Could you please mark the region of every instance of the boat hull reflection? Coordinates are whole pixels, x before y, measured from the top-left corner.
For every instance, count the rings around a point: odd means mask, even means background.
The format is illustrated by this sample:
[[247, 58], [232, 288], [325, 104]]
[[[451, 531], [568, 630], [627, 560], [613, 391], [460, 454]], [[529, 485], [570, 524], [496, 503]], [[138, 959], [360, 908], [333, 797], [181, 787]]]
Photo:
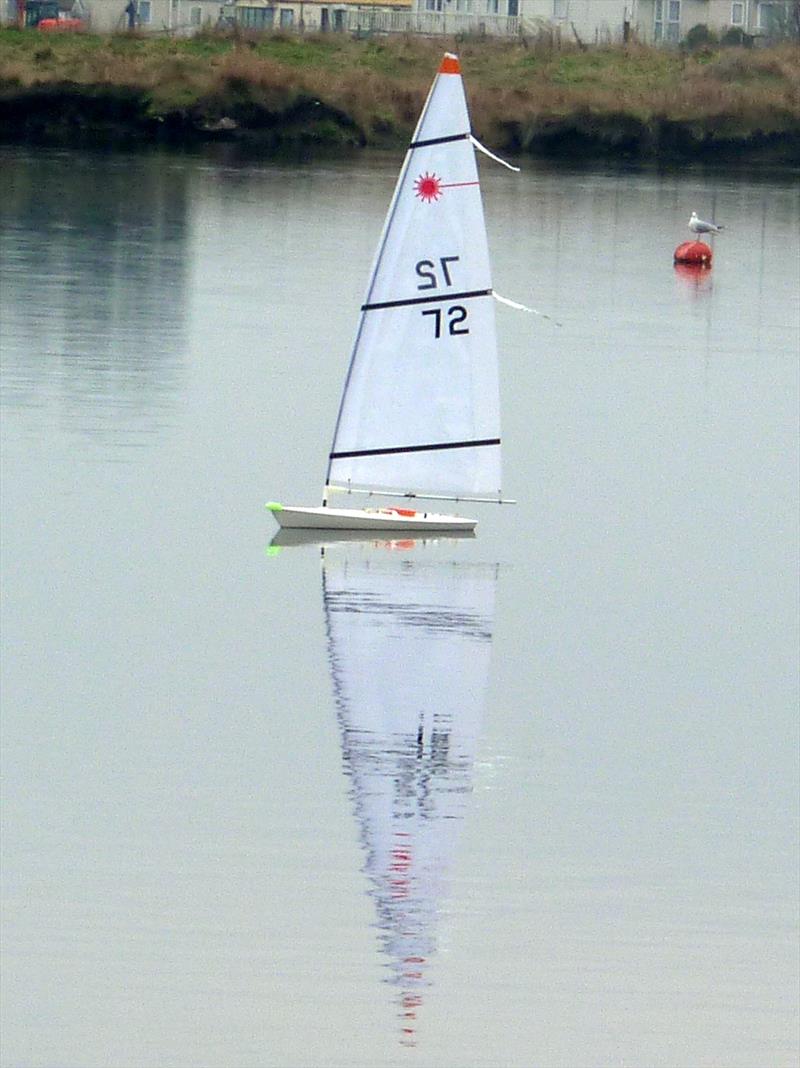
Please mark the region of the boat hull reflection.
[[363, 530], [318, 530], [283, 528], [270, 540], [270, 547], [315, 546], [322, 548], [343, 542], [358, 542], [370, 544], [375, 548], [398, 549], [412, 549], [416, 546], [432, 543], [440, 543], [461, 540], [475, 540], [476, 534], [474, 530], [464, 531], [448, 531], [444, 534], [435, 534], [424, 538], [417, 535], [398, 539]]

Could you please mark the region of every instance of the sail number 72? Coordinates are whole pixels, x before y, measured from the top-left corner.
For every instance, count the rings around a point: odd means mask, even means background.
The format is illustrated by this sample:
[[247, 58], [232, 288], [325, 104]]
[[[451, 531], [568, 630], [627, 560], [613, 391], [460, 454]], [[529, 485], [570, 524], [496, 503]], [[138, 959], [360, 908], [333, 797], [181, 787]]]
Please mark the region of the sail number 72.
[[[445, 309], [438, 308], [423, 310], [421, 314], [425, 316], [432, 316], [434, 320], [434, 337], [438, 339], [442, 337], [444, 325], [444, 332], [452, 335], [465, 334], [469, 333], [469, 327], [460, 325], [467, 320], [467, 309], [460, 305], [456, 305]], [[445, 320], [443, 324], [443, 311]]]
[[[438, 265], [431, 259], [420, 260], [415, 266], [416, 275], [424, 281], [417, 285], [417, 290], [430, 290], [440, 288], [440, 281], [443, 289], [453, 286], [450, 265], [459, 262], [460, 256], [443, 256], [438, 258]], [[421, 315], [433, 317], [434, 335], [436, 339], [442, 338], [443, 334], [456, 335], [469, 333], [469, 328], [466, 324], [468, 314], [466, 308], [461, 305], [456, 305], [446, 308], [422, 309]]]

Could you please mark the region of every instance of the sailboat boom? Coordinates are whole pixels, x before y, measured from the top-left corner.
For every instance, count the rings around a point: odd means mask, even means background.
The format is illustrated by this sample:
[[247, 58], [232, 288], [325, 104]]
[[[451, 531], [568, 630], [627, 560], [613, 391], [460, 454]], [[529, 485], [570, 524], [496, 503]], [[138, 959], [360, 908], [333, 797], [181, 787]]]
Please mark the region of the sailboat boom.
[[429, 493], [418, 493], [411, 491], [402, 491], [389, 489], [371, 488], [360, 488], [327, 484], [324, 489], [323, 499], [327, 500], [328, 493], [334, 492], [372, 496], [380, 496], [401, 497], [409, 499], [432, 500], [473, 503], [510, 504], [516, 504], [517, 500], [508, 498], [492, 497], [440, 495]]

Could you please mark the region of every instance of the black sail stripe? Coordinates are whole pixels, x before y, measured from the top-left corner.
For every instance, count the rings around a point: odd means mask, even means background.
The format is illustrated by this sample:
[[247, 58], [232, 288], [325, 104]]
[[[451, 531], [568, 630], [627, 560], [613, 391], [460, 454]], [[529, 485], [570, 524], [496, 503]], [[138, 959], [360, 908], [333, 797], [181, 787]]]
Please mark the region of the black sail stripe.
[[336, 452], [331, 452], [328, 459], [333, 460], [347, 458], [421, 452], [489, 446], [496, 446], [501, 444], [501, 438], [495, 438], [443, 443], [437, 443], [409, 446], [403, 446]]
[[361, 306], [361, 311], [367, 311], [423, 304], [467, 299], [492, 295], [492, 289], [484, 289], [455, 293], [444, 293], [433, 296], [419, 297], [393, 301], [370, 303]]
[[411, 149], [439, 144], [454, 142], [470, 138], [470, 132], [464, 133], [417, 141], [412, 141], [409, 146]]

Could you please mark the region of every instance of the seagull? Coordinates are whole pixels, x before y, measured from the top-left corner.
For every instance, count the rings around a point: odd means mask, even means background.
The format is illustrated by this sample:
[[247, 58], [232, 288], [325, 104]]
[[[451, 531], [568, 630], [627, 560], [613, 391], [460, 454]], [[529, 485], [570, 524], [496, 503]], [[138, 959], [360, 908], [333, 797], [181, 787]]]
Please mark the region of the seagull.
[[695, 211], [693, 211], [688, 224], [689, 229], [696, 234], [715, 234], [720, 232], [724, 227], [721, 225], [699, 219]]

